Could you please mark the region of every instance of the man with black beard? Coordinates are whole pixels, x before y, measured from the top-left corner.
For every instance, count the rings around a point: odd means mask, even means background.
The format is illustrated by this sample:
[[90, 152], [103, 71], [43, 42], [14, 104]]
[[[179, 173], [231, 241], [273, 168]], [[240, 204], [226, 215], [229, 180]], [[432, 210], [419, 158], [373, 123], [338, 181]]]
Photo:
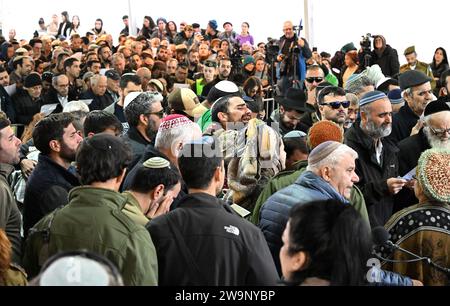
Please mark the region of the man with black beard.
[[368, 92], [363, 96], [360, 102], [361, 110], [361, 119], [356, 122], [347, 132], [345, 136], [345, 143], [352, 148], [358, 153], [359, 158], [356, 162], [356, 172], [360, 179], [357, 185], [362, 191], [367, 205], [371, 227], [382, 226], [389, 220], [393, 212], [394, 195], [400, 192], [407, 183], [406, 180], [398, 178], [398, 148], [386, 138], [392, 133], [392, 107], [390, 102], [386, 95], [380, 91]]
[[36, 167], [28, 181], [25, 193], [23, 217], [24, 219], [24, 232], [26, 237], [29, 229], [33, 227], [39, 220], [59, 207], [67, 204], [69, 191], [73, 188], [80, 185], [75, 169], [72, 165], [78, 148], [83, 139], [79, 134], [74, 126], [75, 119], [71, 114], [65, 113], [61, 113], [52, 115], [40, 121], [36, 126], [33, 132], [34, 145], [41, 153]]
[[[450, 150], [450, 96], [441, 97], [436, 101], [431, 102], [426, 106], [424, 114], [424, 126], [417, 135], [410, 136], [399, 143], [398, 146], [400, 150], [399, 155], [399, 172], [402, 177], [417, 167], [418, 161], [422, 153], [431, 148], [438, 148]], [[418, 203], [418, 199], [416, 198], [413, 190], [404, 188], [395, 198], [395, 205], [394, 210], [397, 211], [407, 207]]]
[[109, 70], [111, 68], [112, 56], [113, 55], [111, 50], [109, 46], [107, 45], [102, 45], [98, 50], [99, 59], [101, 63], [103, 69]]
[[162, 101], [162, 96], [158, 93], [151, 93], [139, 93], [128, 105], [124, 104], [125, 116], [129, 124], [129, 129], [124, 137], [125, 141], [129, 143], [132, 149], [133, 157], [133, 161], [128, 169], [130, 169], [134, 166], [144, 153], [147, 146], [153, 145], [161, 122], [165, 114], [161, 103]]

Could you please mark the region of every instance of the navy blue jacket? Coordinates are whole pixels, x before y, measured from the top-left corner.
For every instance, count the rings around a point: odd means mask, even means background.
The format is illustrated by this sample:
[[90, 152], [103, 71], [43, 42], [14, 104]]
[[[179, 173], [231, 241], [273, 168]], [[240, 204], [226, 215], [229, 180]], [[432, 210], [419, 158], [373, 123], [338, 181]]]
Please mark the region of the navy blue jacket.
[[298, 204], [305, 204], [316, 201], [335, 199], [344, 203], [349, 204], [349, 202], [341, 195], [328, 183], [320, 177], [311, 172], [307, 171], [299, 177], [299, 179], [292, 185], [276, 193], [270, 197], [261, 209], [259, 227], [262, 231], [265, 237], [275, 263], [279, 272], [281, 272], [281, 267], [279, 257], [280, 250], [282, 246], [282, 235], [288, 221], [291, 208]]

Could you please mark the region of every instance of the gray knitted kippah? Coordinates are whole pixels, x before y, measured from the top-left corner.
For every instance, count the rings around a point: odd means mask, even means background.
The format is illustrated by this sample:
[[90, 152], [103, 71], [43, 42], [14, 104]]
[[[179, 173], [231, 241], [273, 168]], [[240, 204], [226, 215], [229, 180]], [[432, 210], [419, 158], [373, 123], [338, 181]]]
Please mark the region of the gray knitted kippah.
[[341, 143], [332, 141], [328, 141], [321, 144], [314, 149], [310, 154], [308, 159], [308, 163], [309, 165], [313, 165], [318, 163], [323, 160], [329, 156], [342, 145]]

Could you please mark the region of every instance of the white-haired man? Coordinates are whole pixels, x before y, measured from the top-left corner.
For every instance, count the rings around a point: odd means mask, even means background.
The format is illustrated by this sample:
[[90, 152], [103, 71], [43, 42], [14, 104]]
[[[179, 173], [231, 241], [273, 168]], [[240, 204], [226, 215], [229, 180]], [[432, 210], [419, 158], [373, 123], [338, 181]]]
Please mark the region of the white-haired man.
[[[411, 136], [405, 139], [398, 144], [400, 150], [399, 155], [399, 174], [403, 176], [409, 173], [416, 168], [419, 159], [422, 153], [431, 148], [446, 149], [450, 149], [450, 98], [447, 96], [439, 98], [437, 101], [430, 102], [425, 109], [424, 116], [424, 128], [416, 135]], [[403, 189], [395, 198], [395, 205], [394, 210], [398, 211], [402, 209], [418, 203], [418, 199], [414, 196], [414, 191], [410, 189]]]
[[297, 204], [305, 204], [314, 201], [333, 199], [348, 204], [353, 186], [359, 179], [355, 172], [355, 161], [359, 155], [352, 149], [346, 145], [336, 142], [329, 141], [322, 144], [312, 151], [308, 159], [308, 167], [306, 172], [292, 185], [272, 195], [263, 206], [261, 210], [259, 225], [264, 234], [279, 272], [280, 270], [279, 252], [282, 245], [282, 234], [289, 218], [289, 213], [292, 207]]

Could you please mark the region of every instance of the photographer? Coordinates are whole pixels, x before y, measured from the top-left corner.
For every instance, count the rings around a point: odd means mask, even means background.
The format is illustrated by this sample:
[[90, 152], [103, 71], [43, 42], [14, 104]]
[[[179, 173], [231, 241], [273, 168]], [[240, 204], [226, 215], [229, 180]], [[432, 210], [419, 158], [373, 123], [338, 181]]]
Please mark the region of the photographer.
[[285, 34], [280, 39], [280, 52], [277, 58], [278, 66], [277, 72], [278, 84], [283, 95], [286, 93], [287, 89], [292, 87], [296, 84], [300, 85], [305, 78], [306, 70], [306, 62], [312, 55], [312, 54], [307, 41], [303, 38], [299, 38], [295, 32], [293, 24], [290, 20], [284, 23], [283, 30]]
[[[386, 40], [383, 36], [379, 35], [372, 36], [369, 34], [365, 35], [361, 43], [362, 50], [361, 48], [359, 55], [360, 64], [365, 66], [361, 68], [366, 68], [375, 65], [379, 65], [382, 71], [385, 76], [394, 77], [399, 73], [400, 65], [397, 51], [390, 46], [386, 44]], [[374, 38], [373, 45], [374, 48], [371, 52], [371, 38]], [[368, 61], [365, 65], [365, 57], [366, 55], [370, 56]]]

